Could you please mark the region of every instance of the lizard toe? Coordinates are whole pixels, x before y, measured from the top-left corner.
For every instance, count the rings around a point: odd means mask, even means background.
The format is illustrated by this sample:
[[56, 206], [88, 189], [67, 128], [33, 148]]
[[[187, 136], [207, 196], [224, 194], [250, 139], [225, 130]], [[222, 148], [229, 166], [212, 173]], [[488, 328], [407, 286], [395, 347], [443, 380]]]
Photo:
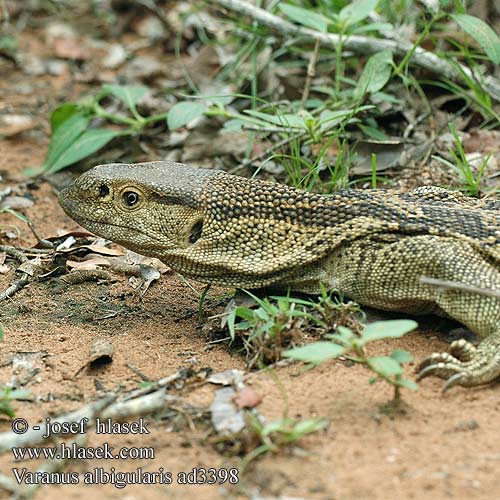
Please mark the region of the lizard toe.
[[451, 343], [450, 348], [450, 354], [457, 359], [463, 362], [471, 361], [476, 353], [476, 347], [470, 342], [464, 339], [460, 339]]
[[420, 374], [425, 369], [430, 366], [434, 367], [439, 364], [449, 363], [454, 364], [460, 363], [460, 359], [456, 358], [451, 354], [447, 352], [440, 353], [434, 353], [424, 359], [419, 365], [417, 369], [417, 373]]
[[420, 364], [417, 376], [417, 380], [421, 380], [429, 376], [436, 376], [440, 378], [446, 379], [443, 389], [444, 392], [455, 386], [471, 387], [491, 382], [500, 376], [500, 354], [494, 351], [480, 349], [468, 344], [464, 341], [452, 350], [455, 354], [457, 353], [463, 359], [458, 359], [454, 356], [448, 353], [435, 353], [428, 357]]
[[[455, 359], [455, 361], [447, 360], [449, 361], [440, 361], [436, 360], [436, 362], [419, 368], [417, 376], [417, 382], [429, 376], [436, 376], [440, 378], [447, 379], [458, 373], [461, 373], [462, 369], [461, 362]], [[447, 353], [442, 353], [442, 355], [447, 354], [450, 358], [454, 359]]]

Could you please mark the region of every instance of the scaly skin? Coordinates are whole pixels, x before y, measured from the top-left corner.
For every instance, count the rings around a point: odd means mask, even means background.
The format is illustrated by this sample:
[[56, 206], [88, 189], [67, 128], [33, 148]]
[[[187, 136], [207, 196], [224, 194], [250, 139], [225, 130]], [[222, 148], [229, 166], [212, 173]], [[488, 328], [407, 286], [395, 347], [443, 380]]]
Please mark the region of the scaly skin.
[[159, 258], [181, 274], [204, 282], [244, 288], [275, 287], [313, 293], [319, 292], [321, 285], [340, 291], [361, 304], [382, 309], [416, 314], [431, 313], [453, 317], [484, 339], [477, 348], [462, 340], [452, 343], [450, 353], [433, 354], [421, 364], [420, 377], [434, 375], [448, 379], [446, 386], [474, 386], [492, 381], [500, 375], [500, 298], [462, 291], [441, 289], [419, 282], [422, 276], [451, 281], [500, 292], [500, 202], [493, 200], [477, 200], [438, 188], [426, 187], [404, 194], [373, 190], [347, 190], [328, 196], [313, 194], [270, 182], [246, 179], [215, 170], [199, 169], [171, 162], [153, 162], [132, 165], [116, 164], [98, 166], [83, 175], [60, 194], [60, 203], [67, 214], [87, 229], [142, 254]]

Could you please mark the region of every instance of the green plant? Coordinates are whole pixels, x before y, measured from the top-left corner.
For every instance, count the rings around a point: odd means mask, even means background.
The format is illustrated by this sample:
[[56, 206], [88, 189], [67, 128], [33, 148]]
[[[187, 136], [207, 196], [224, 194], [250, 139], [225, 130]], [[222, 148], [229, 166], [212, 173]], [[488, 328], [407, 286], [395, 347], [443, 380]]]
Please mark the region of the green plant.
[[364, 365], [377, 375], [370, 379], [370, 384], [381, 379], [394, 386], [394, 400], [398, 401], [400, 397], [400, 388], [407, 388], [415, 391], [419, 386], [414, 382], [403, 377], [403, 364], [412, 361], [412, 355], [406, 351], [396, 350], [389, 356], [366, 356], [365, 349], [367, 344], [374, 341], [389, 338], [399, 338], [417, 327], [417, 322], [410, 320], [393, 320], [376, 322], [367, 325], [360, 335], [356, 335], [350, 328], [339, 326], [336, 333], [327, 336], [331, 341], [319, 341], [283, 352], [283, 356], [298, 360], [313, 365], [317, 365], [327, 360], [335, 359], [341, 356], [348, 356], [350, 360]]
[[[29, 226], [30, 222], [29, 219], [19, 212], [10, 208], [9, 206], [6, 206], [0, 209], [0, 213], [7, 213], [11, 215], [12, 215], [23, 222], [28, 224]], [[7, 225], [5, 226], [0, 226], [1, 227], [10, 227], [15, 230], [18, 234], [19, 236], [20, 232], [18, 226], [12, 225]]]
[[327, 427], [329, 423], [326, 419], [320, 418], [314, 418], [299, 420], [284, 417], [279, 419], [274, 420], [268, 423], [264, 423], [257, 417], [250, 412], [246, 412], [249, 420], [253, 434], [259, 444], [251, 451], [247, 453], [243, 459], [242, 467], [243, 471], [248, 465], [252, 461], [261, 455], [271, 452], [277, 452], [286, 446], [298, 441], [304, 436], [321, 430]]
[[379, 0], [354, 0], [335, 13], [330, 7], [321, 2], [322, 12], [304, 8], [294, 5], [286, 3], [281, 3], [277, 6], [288, 18], [297, 23], [320, 32], [333, 32], [339, 34], [339, 41], [335, 47], [335, 95], [340, 97], [341, 83], [344, 77], [344, 67], [342, 58], [343, 46], [343, 38], [350, 35], [387, 28], [388, 24], [376, 23], [361, 24], [377, 6]]
[[[137, 103], [145, 96], [148, 91], [147, 87], [137, 86], [104, 85], [97, 94], [78, 103], [65, 103], [56, 108], [51, 115], [51, 139], [44, 163], [40, 168], [26, 170], [27, 175], [52, 174], [89, 156], [103, 147], [113, 139], [120, 136], [132, 136], [141, 134], [148, 125], [167, 119], [167, 114], [160, 114], [147, 117], [140, 115], [137, 109]], [[102, 105], [103, 98], [115, 98], [125, 106], [127, 115], [108, 112]], [[97, 118], [120, 128], [104, 128], [92, 126]]]
[[15, 417], [15, 413], [11, 403], [14, 400], [23, 400], [30, 397], [30, 391], [24, 389], [18, 390], [14, 390], [10, 388], [6, 387], [0, 388], [0, 414], [4, 414], [11, 418]]
[[458, 174], [460, 180], [464, 186], [466, 193], [473, 196], [478, 196], [480, 192], [482, 176], [489, 160], [492, 154], [489, 154], [483, 161], [476, 174], [475, 174], [473, 169], [468, 160], [454, 124], [449, 122], [449, 127], [454, 139], [456, 151], [452, 150], [449, 151], [455, 163], [449, 161], [444, 158], [437, 156], [433, 156], [433, 158], [441, 162], [449, 167]]
[[[351, 301], [345, 302], [343, 295], [334, 290], [328, 290], [325, 286], [321, 286], [321, 293], [316, 300], [293, 298], [294, 303], [305, 307], [310, 314], [307, 318], [313, 324], [320, 328], [324, 334], [335, 330], [339, 326], [348, 326], [358, 333], [360, 329], [361, 322], [365, 320], [365, 316], [359, 305], [355, 302]], [[271, 299], [277, 300], [283, 297], [278, 297], [272, 296]]]
[[500, 39], [493, 29], [487, 24], [479, 18], [467, 14], [463, 13], [451, 14], [450, 16], [458, 25], [482, 47], [488, 57], [494, 64], [499, 65], [500, 63]]
[[[232, 341], [238, 336], [243, 342], [249, 361], [249, 366], [253, 366], [256, 362], [271, 363], [280, 359], [282, 349], [291, 345], [298, 332], [297, 321], [303, 318], [315, 319], [312, 315], [296, 304], [295, 300], [288, 297], [276, 297], [272, 299], [268, 297], [262, 299], [246, 291], [255, 301], [259, 307], [255, 309], [239, 306], [232, 310], [228, 317], [228, 327]], [[238, 317], [244, 321], [236, 322]]]
[[18, 50], [18, 43], [17, 39], [12, 36], [6, 35], [2, 35], [0, 38], [0, 54], [13, 58]]
[[355, 331], [359, 331], [364, 315], [357, 303], [344, 301], [335, 291], [329, 291], [323, 287], [321, 294], [316, 300], [285, 296], [271, 296], [261, 299], [250, 293], [246, 292], [257, 304], [257, 308], [238, 306], [229, 313], [227, 322], [231, 340], [238, 338], [242, 340], [251, 367], [257, 362], [266, 364], [274, 362], [281, 358], [282, 350], [294, 345], [300, 338], [304, 330], [313, 330], [322, 334], [333, 331], [339, 325], [348, 325]]

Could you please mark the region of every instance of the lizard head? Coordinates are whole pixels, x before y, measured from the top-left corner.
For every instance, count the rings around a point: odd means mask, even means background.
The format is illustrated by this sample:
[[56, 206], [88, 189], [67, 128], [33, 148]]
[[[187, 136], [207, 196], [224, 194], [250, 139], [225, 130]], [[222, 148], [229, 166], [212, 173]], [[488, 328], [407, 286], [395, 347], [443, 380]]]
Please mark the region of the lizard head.
[[135, 164], [108, 164], [95, 167], [78, 178], [59, 194], [59, 202], [64, 211], [79, 224], [93, 233], [113, 241], [144, 255], [160, 257], [167, 251], [186, 248], [196, 242], [201, 235], [203, 226], [204, 208], [201, 200], [203, 187], [208, 177], [217, 175], [218, 171], [195, 168], [173, 162], [161, 161]]

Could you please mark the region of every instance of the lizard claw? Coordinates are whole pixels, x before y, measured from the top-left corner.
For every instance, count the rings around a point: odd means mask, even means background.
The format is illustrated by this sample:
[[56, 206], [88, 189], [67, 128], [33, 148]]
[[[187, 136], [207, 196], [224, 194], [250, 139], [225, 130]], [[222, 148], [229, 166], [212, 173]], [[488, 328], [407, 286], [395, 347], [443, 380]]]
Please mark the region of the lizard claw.
[[442, 391], [443, 394], [448, 390], [454, 386], [459, 385], [461, 381], [464, 377], [464, 373], [456, 373], [447, 379], [447, 380], [443, 386]]
[[444, 392], [457, 385], [467, 387], [474, 386], [490, 382], [500, 375], [500, 354], [497, 350], [485, 349], [481, 349], [482, 345], [478, 348], [466, 341], [462, 339], [451, 344], [450, 353], [436, 353], [432, 354], [423, 360], [418, 368], [417, 382], [428, 376], [436, 376], [447, 380], [442, 388]]
[[[460, 385], [465, 377], [465, 372], [458, 372], [448, 378], [444, 384], [442, 390], [443, 395], [447, 390], [457, 385]], [[426, 377], [426, 376], [433, 375], [436, 370], [443, 368], [436, 365], [430, 365], [420, 371], [417, 377], [417, 381], [419, 381]]]

